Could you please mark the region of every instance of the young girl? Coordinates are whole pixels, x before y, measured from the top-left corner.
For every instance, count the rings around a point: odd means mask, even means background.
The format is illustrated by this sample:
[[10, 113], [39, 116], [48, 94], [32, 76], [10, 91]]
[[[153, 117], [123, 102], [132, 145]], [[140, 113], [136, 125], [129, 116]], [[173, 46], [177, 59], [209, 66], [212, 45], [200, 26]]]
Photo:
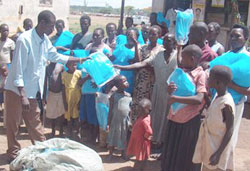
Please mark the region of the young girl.
[[107, 142], [109, 148], [110, 160], [112, 157], [114, 148], [116, 147], [118, 149], [122, 151], [122, 157], [125, 158], [125, 151], [127, 143], [127, 134], [129, 122], [129, 120], [130, 104], [132, 100], [132, 99], [129, 93], [125, 92], [125, 89], [129, 87], [129, 84], [125, 76], [117, 76], [114, 81], [115, 86], [118, 88], [117, 92], [116, 92], [111, 96], [110, 101], [110, 107], [108, 119], [108, 127], [107, 129], [109, 130]]
[[200, 164], [192, 164], [192, 158], [194, 153], [195, 147], [198, 137], [200, 125], [200, 114], [204, 107], [205, 102], [204, 97], [207, 92], [206, 85], [206, 77], [205, 73], [202, 68], [198, 66], [199, 60], [202, 55], [202, 50], [196, 45], [189, 45], [183, 50], [182, 54], [181, 65], [183, 69], [191, 78], [196, 87], [196, 95], [187, 97], [175, 96], [171, 95], [178, 88], [174, 83], [170, 83], [168, 87], [168, 91], [170, 95], [168, 103], [172, 104], [176, 102], [179, 103], [186, 104], [186, 106], [173, 114], [171, 109], [168, 118], [168, 122], [166, 128], [165, 142], [162, 155], [162, 171], [196, 171], [200, 170]]
[[232, 71], [228, 67], [222, 66], [214, 66], [210, 72], [209, 83], [209, 87], [216, 89], [217, 93], [213, 99], [211, 104], [206, 112], [207, 116], [203, 122], [200, 129], [199, 136], [196, 146], [195, 152], [193, 158], [193, 163], [203, 163], [203, 171], [219, 171], [234, 170], [233, 154], [234, 148], [231, 139], [233, 133], [234, 125], [235, 105], [232, 96], [227, 91], [228, 84], [232, 81]]
[[[81, 78], [81, 71], [77, 70], [76, 69], [76, 63], [68, 62], [66, 66], [67, 66], [68, 70], [67, 72], [63, 72], [62, 75], [63, 93], [63, 97], [65, 109], [66, 110], [65, 114], [65, 118], [68, 122], [67, 136], [70, 137], [73, 135], [74, 138], [77, 138], [74, 136], [78, 135], [78, 129], [79, 109], [79, 105], [81, 94], [80, 88], [78, 84], [78, 82]], [[73, 130], [73, 134], [72, 133]]]
[[151, 102], [147, 99], [143, 98], [139, 103], [139, 115], [133, 127], [127, 151], [127, 155], [135, 155], [136, 157], [136, 162], [134, 166], [134, 170], [143, 170], [145, 165], [146, 160], [149, 158], [151, 145], [150, 141], [152, 138], [152, 133], [153, 133], [151, 125], [151, 116], [149, 115], [151, 110]]

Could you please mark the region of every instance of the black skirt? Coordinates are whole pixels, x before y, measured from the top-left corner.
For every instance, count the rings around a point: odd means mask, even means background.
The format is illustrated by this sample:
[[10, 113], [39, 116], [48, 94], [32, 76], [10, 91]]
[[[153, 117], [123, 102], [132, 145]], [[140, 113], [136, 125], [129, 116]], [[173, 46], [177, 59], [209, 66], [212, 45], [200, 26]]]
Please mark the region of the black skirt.
[[201, 165], [192, 163], [192, 160], [199, 133], [200, 126], [201, 122], [200, 115], [198, 115], [186, 123], [177, 123], [170, 120], [169, 121], [166, 127], [166, 133], [164, 146], [162, 155], [162, 159], [161, 163], [162, 171], [200, 171], [201, 169]]

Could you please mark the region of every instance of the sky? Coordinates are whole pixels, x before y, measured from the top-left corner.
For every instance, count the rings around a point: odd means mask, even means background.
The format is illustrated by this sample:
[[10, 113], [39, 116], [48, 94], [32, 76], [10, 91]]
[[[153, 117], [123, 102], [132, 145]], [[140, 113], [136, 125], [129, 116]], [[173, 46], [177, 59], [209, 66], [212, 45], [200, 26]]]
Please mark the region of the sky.
[[[113, 8], [117, 8], [121, 7], [121, 0], [74, 0], [70, 0], [70, 4], [73, 5], [83, 5], [85, 1], [87, 2], [87, 6], [104, 6], [109, 5], [113, 7]], [[138, 9], [150, 7], [152, 6], [152, 0], [125, 0], [125, 6], [134, 6], [136, 8], [140, 8]]]

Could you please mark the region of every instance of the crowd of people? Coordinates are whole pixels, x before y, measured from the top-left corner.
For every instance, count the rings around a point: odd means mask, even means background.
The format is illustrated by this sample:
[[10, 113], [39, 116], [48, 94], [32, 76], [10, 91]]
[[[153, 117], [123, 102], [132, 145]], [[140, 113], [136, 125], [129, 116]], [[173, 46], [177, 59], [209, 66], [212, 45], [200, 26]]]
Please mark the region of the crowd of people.
[[[17, 140], [17, 136], [20, 124], [24, 121], [33, 145], [35, 141], [45, 141], [40, 115], [43, 112], [51, 122], [51, 138], [56, 136], [56, 126], [59, 126], [59, 136], [69, 138], [82, 143], [90, 143], [109, 150], [109, 157], [112, 162], [114, 149], [121, 150], [121, 157], [126, 160], [131, 156], [136, 156], [135, 170], [142, 170], [153, 151], [161, 154], [158, 158], [161, 162], [162, 171], [234, 170], [233, 154], [237, 142], [239, 127], [244, 109], [245, 96], [250, 95], [250, 88], [242, 87], [231, 81], [234, 76], [228, 67], [222, 66], [216, 66], [209, 70], [209, 62], [226, 53], [224, 46], [217, 41], [217, 37], [220, 33], [220, 25], [214, 22], [207, 24], [203, 22], [194, 22], [190, 29], [188, 45], [178, 45], [175, 38], [174, 29], [175, 22], [171, 23], [171, 32], [161, 23], [157, 23], [157, 13], [150, 14], [150, 25], [142, 25], [141, 30], [133, 26], [133, 19], [129, 17], [125, 21], [126, 29], [120, 31], [115, 23], [107, 23], [106, 28], [106, 38], [104, 28], [96, 28], [93, 33], [88, 30], [91, 25], [91, 18], [87, 15], [83, 15], [80, 19], [81, 32], [75, 35], [70, 46], [64, 47], [53, 45], [65, 30], [64, 20], [57, 20], [53, 13], [47, 10], [41, 12], [38, 16], [38, 23], [34, 29], [31, 19], [24, 20], [24, 26], [25, 32], [20, 32], [8, 39], [9, 30], [8, 25], [3, 23], [0, 27], [1, 39], [0, 43], [1, 85], [1, 103], [4, 103], [4, 113], [8, 147], [7, 151], [10, 161], [14, 160], [21, 147]], [[90, 54], [98, 52], [106, 55], [114, 65], [114, 67], [121, 70], [119, 75], [102, 87], [98, 87], [88, 73], [77, 65], [92, 59], [88, 57], [82, 58], [74, 57], [74, 50], [85, 50]], [[177, 68], [181, 68], [190, 77], [196, 88], [196, 95], [185, 97], [173, 95], [178, 88], [174, 82], [166, 83], [170, 76]], [[249, 37], [249, 32], [247, 27], [238, 24], [233, 26], [229, 36], [231, 48], [228, 52], [250, 54], [246, 49], [245, 45]], [[107, 115], [97, 110], [96, 99], [100, 94], [104, 94], [108, 105]], [[226, 88], [230, 88], [241, 94], [245, 95], [236, 105], [231, 95]], [[175, 103], [185, 104], [184, 108], [174, 114], [170, 106]], [[83, 87], [88, 83], [95, 91], [89, 94]], [[99, 125], [104, 121], [99, 119], [99, 115], [104, 115], [107, 122], [104, 127]], [[210, 88], [216, 89], [216, 94], [211, 98]], [[50, 35], [56, 27], [56, 34], [49, 38]], [[66, 51], [70, 51], [70, 56], [62, 55]], [[43, 111], [45, 106], [47, 111]]]

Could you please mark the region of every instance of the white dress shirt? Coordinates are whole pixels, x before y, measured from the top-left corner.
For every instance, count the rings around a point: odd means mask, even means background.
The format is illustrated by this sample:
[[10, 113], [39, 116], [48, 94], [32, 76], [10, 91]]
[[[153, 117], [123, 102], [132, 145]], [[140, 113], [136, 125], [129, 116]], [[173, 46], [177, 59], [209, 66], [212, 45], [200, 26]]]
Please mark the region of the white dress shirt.
[[32, 29], [20, 35], [16, 43], [16, 48], [14, 54], [13, 60], [8, 75], [6, 84], [5, 89], [12, 91], [19, 95], [18, 87], [24, 87], [26, 94], [27, 98], [35, 99], [38, 91], [43, 95], [44, 88], [45, 72], [46, 65], [47, 61], [55, 62], [59, 62], [65, 64], [66, 64], [69, 58], [70, 57], [59, 54], [56, 49], [51, 43], [48, 37], [44, 34], [43, 39], [38, 35], [35, 29]]

